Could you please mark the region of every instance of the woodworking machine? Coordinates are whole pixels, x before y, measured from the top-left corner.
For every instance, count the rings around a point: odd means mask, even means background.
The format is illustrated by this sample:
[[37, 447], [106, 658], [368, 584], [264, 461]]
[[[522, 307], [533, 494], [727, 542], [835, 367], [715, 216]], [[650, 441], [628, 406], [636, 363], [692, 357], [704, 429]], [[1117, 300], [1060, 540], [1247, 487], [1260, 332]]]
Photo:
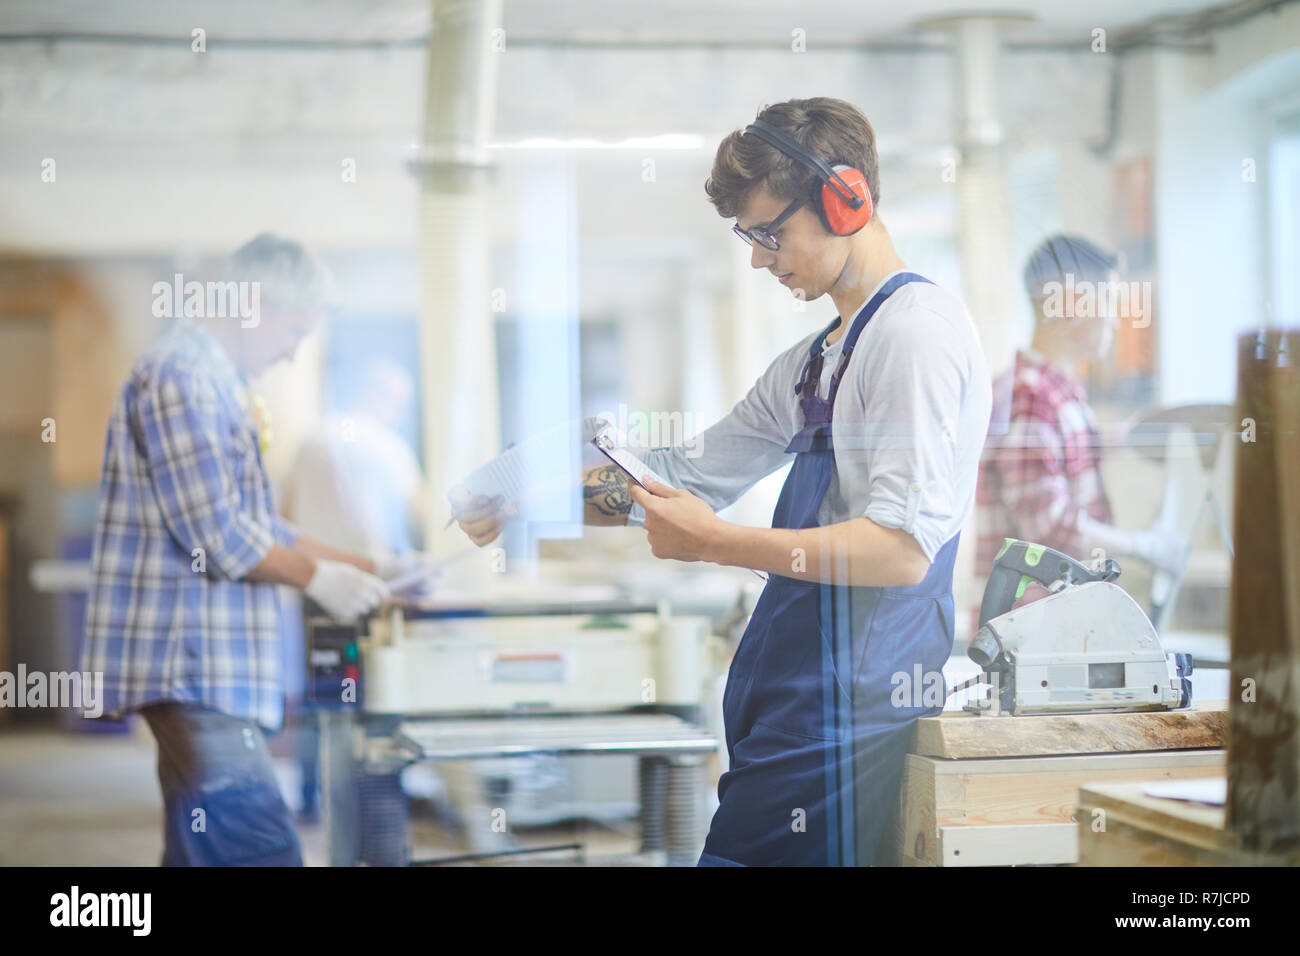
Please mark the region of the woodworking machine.
[[[968, 657], [983, 668], [982, 681], [992, 685], [988, 697], [964, 708], [987, 715], [1108, 712], [1174, 709], [1191, 705], [1191, 654], [1165, 654], [1154, 626], [1134, 600], [1114, 582], [1121, 575], [1118, 563], [1107, 558], [1095, 571], [1052, 548], [1007, 538], [992, 568], [981, 606], [979, 628], [968, 646]], [[1013, 607], [1033, 581], [1047, 589], [1049, 595], [1019, 607]]]
[[[671, 615], [667, 604], [565, 600], [561, 592], [540, 603], [487, 605], [426, 602], [414, 607], [393, 606], [360, 625], [313, 619], [308, 648], [313, 702], [322, 715], [322, 775], [331, 863], [389, 865], [412, 862], [406, 799], [399, 776], [412, 763], [470, 762], [448, 797], [461, 815], [508, 811], [513, 822], [559, 819], [641, 805], [642, 853], [672, 863], [693, 863], [698, 856], [696, 811], [706, 757], [717, 750], [717, 738], [698, 724], [710, 709], [714, 654], [711, 621], [708, 617]], [[471, 838], [470, 848], [494, 856], [519, 852], [481, 836]], [[565, 761], [538, 771], [537, 760]], [[597, 756], [602, 766], [595, 771], [586, 763]]]
[[353, 676], [363, 690], [359, 703], [366, 714], [425, 715], [614, 712], [647, 707], [694, 717], [702, 702], [711, 630], [708, 618], [670, 616], [665, 608], [613, 602], [555, 602], [546, 605], [393, 608], [360, 631], [343, 625], [316, 628], [310, 657], [315, 678], [336, 695], [340, 677]]

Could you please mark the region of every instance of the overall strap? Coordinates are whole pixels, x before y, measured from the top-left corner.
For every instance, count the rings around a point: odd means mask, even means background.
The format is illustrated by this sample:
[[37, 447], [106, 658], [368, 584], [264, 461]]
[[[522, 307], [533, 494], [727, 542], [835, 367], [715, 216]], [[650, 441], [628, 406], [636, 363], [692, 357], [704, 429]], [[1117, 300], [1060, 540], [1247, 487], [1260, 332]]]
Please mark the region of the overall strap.
[[915, 273], [903, 272], [891, 277], [876, 293], [859, 313], [847, 333], [840, 362], [831, 382], [829, 399], [834, 400], [840, 382], [859, 337], [878, 310], [891, 295], [904, 285], [914, 282], [932, 284], [928, 279]]
[[840, 324], [842, 320], [838, 317], [819, 334], [810, 347], [808, 356], [794, 386], [794, 394], [800, 394], [808, 382], [812, 382], [810, 394], [815, 395], [817, 386], [819, 382], [822, 368], [822, 352], [823, 344], [828, 334]]
[[[837, 371], [833, 376], [828, 400], [833, 401], [841, 378], [846, 368], [859, 336], [884, 302], [898, 289], [911, 282], [933, 283], [921, 275], [910, 272], [900, 272], [886, 281], [858, 313], [847, 333]], [[809, 395], [815, 395], [822, 369], [822, 349], [826, 336], [841, 323], [838, 318], [820, 333], [811, 346], [809, 356], [794, 387], [795, 394], [801, 394], [805, 388], [810, 389]]]
[[833, 406], [840, 382], [860, 334], [884, 302], [899, 288], [911, 282], [930, 282], [925, 278], [914, 273], [904, 272], [895, 275], [885, 282], [858, 313], [847, 335], [838, 367], [831, 380], [828, 398], [823, 399], [816, 395], [823, 369], [822, 345], [827, 334], [840, 323], [838, 319], [824, 330], [813, 345], [799, 382], [794, 386], [804, 417], [803, 425], [785, 448], [787, 453], [816, 452], [833, 449], [832, 430]]

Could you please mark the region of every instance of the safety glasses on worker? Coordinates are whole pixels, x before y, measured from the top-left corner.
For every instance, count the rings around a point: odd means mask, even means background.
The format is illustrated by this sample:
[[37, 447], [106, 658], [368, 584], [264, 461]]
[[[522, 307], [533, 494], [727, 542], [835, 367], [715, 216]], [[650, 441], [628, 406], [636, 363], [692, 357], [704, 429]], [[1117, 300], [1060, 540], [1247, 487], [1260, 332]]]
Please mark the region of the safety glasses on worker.
[[741, 229], [738, 224], [733, 225], [733, 231], [751, 245], [756, 242], [763, 247], [771, 251], [779, 251], [780, 246], [774, 234], [787, 219], [806, 202], [802, 199], [796, 199], [788, 205], [776, 219], [764, 226], [755, 226], [748, 229]]

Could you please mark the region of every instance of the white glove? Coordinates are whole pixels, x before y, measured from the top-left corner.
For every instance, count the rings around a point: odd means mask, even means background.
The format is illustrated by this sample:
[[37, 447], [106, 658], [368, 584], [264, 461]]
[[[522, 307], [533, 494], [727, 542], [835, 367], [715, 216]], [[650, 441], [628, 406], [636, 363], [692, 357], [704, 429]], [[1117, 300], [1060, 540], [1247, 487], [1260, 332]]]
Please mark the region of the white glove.
[[411, 559], [415, 556], [408, 553], [403, 555], [393, 554], [378, 554], [371, 556], [376, 568], [375, 574], [386, 582], [402, 574], [415, 565]]
[[344, 621], [352, 620], [373, 610], [390, 596], [389, 588], [381, 578], [367, 573], [348, 563], [318, 559], [316, 571], [304, 592], [335, 618]]
[[1153, 528], [1133, 534], [1132, 554], [1159, 570], [1176, 574], [1182, 570], [1186, 564], [1188, 551], [1187, 543], [1177, 536], [1159, 529]]
[[1140, 531], [1119, 528], [1093, 520], [1081, 511], [1078, 518], [1078, 526], [1088, 544], [1099, 546], [1111, 555], [1131, 555], [1159, 570], [1177, 573], [1183, 569], [1186, 563], [1188, 550], [1187, 542], [1170, 533], [1155, 527]]

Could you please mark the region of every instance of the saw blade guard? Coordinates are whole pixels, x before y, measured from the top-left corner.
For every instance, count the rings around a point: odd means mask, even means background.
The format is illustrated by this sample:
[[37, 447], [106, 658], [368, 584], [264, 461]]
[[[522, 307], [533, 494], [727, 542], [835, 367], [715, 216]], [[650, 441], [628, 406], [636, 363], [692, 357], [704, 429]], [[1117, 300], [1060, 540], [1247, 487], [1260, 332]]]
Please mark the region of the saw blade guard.
[[1016, 601], [1023, 596], [1029, 583], [1035, 582], [1050, 590], [1063, 586], [1098, 581], [1114, 582], [1121, 574], [1120, 566], [1112, 559], [1106, 559], [1099, 569], [1092, 569], [1071, 557], [1046, 546], [1016, 539], [1007, 538], [995, 559], [982, 599], [978, 623], [981, 628], [991, 620], [1010, 610]]

